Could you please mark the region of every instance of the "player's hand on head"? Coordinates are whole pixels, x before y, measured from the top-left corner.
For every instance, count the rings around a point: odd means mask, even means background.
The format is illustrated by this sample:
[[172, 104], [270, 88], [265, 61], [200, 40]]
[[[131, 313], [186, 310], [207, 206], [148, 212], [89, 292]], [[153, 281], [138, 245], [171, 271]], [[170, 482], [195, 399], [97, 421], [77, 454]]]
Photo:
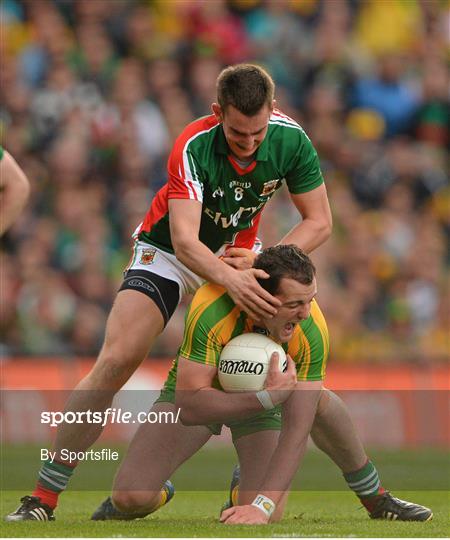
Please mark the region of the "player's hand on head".
[[265, 514], [262, 510], [252, 505], [244, 505], [242, 506], [235, 506], [223, 511], [220, 518], [220, 522], [227, 524], [251, 524], [255, 525], [262, 524], [260, 525], [267, 524], [269, 520], [269, 516]]
[[255, 259], [257, 255], [255, 252], [246, 248], [238, 248], [234, 247], [226, 250], [225, 254], [222, 256], [222, 260], [229, 265], [238, 270], [245, 270], [251, 268]]
[[262, 288], [258, 283], [257, 278], [267, 279], [269, 275], [261, 269], [250, 268], [251, 269], [230, 273], [226, 285], [227, 290], [236, 305], [248, 313], [254, 319], [258, 320], [272, 317], [276, 314], [281, 302], [276, 298]]
[[277, 352], [275, 352], [271, 355], [269, 368], [264, 388], [269, 392], [272, 400], [275, 405], [282, 403], [290, 396], [296, 385], [297, 381], [297, 377], [295, 364], [290, 356], [286, 354], [287, 367], [284, 372], [280, 370], [279, 363], [279, 356]]

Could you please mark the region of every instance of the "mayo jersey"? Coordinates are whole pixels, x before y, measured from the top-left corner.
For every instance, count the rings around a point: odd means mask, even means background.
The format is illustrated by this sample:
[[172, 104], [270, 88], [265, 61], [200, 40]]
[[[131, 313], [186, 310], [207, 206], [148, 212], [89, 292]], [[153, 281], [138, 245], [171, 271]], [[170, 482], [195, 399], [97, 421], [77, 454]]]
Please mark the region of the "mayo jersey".
[[[186, 313], [183, 341], [163, 389], [172, 393], [175, 389], [178, 360], [180, 356], [192, 361], [212, 366], [218, 367], [222, 349], [231, 339], [241, 334], [255, 331], [255, 325], [245, 312], [240, 310], [235, 304], [224, 288], [218, 285], [207, 283], [198, 289]], [[298, 381], [315, 381], [324, 379], [329, 352], [329, 337], [326, 322], [317, 302], [313, 300], [309, 318], [296, 325], [291, 340], [287, 343], [281, 344], [283, 348], [292, 358], [296, 365]]]
[[228, 245], [253, 249], [261, 212], [265, 205], [285, 181], [291, 193], [296, 194], [310, 191], [322, 184], [323, 179], [317, 154], [311, 142], [299, 124], [279, 111], [275, 109], [270, 118], [266, 137], [257, 150], [254, 161], [244, 169], [231, 157], [222, 126], [213, 115], [201, 118], [187, 126], [177, 139], [168, 160], [168, 182], [158, 192], [154, 198], [144, 220], [135, 233], [138, 238], [167, 252], [174, 253], [170, 237], [168, 199], [190, 199], [202, 202], [202, 212], [199, 239], [215, 253], [221, 252]]

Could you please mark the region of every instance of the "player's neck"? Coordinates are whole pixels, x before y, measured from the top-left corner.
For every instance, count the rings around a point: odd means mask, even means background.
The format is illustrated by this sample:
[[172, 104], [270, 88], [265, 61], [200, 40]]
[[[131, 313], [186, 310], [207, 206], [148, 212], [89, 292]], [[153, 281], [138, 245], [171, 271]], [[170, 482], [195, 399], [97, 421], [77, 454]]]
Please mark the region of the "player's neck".
[[262, 321], [258, 321], [254, 320], [253, 323], [252, 328], [252, 332], [257, 333], [268, 336], [270, 333]]
[[233, 153], [231, 151], [231, 158], [238, 164], [240, 168], [245, 169], [254, 161], [256, 153], [255, 155], [254, 153], [251, 157], [244, 159], [244, 160], [238, 157]]

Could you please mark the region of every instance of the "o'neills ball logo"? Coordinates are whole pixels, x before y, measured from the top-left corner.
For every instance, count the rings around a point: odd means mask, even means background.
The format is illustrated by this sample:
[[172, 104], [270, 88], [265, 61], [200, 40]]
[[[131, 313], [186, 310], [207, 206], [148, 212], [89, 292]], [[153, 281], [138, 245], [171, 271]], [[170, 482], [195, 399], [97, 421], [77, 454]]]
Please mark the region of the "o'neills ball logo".
[[238, 361], [228, 360], [220, 360], [219, 365], [219, 372], [226, 374], [247, 374], [258, 375], [262, 374], [265, 366], [261, 363], [255, 363], [242, 360]]

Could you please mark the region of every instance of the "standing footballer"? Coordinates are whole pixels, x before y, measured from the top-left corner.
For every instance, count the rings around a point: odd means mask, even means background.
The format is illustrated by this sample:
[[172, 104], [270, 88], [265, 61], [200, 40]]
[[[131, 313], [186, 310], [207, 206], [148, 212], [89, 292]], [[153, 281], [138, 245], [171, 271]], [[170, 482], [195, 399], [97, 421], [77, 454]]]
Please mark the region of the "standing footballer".
[[[233, 301], [253, 318], [274, 316], [281, 302], [258, 284], [257, 278], [268, 278], [263, 270], [252, 268], [238, 248], [258, 249], [257, 230], [263, 208], [283, 182], [287, 184], [292, 201], [302, 218], [280, 243], [295, 244], [308, 253], [322, 244], [331, 234], [331, 214], [317, 154], [305, 132], [297, 123], [275, 108], [273, 80], [261, 67], [248, 64], [240, 64], [223, 69], [217, 80], [217, 103], [212, 104], [212, 115], [199, 119], [186, 127], [176, 141], [168, 160], [168, 182], [156, 195], [144, 220], [136, 230], [134, 252], [108, 319], [103, 347], [92, 370], [78, 385], [66, 404], [66, 409], [74, 411], [87, 410], [103, 411], [110, 406], [113, 398], [146, 357], [155, 339], [163, 330], [184, 294], [193, 292], [206, 280], [225, 287]], [[52, 520], [59, 494], [65, 490], [76, 464], [68, 463], [59, 456], [55, 461], [43, 463], [33, 495], [22, 498], [22, 505], [6, 519], [12, 520]], [[58, 429], [53, 450], [59, 455], [60, 450], [85, 451], [97, 440], [103, 428], [97, 424], [62, 424]], [[218, 257], [227, 254], [228, 265]]]

